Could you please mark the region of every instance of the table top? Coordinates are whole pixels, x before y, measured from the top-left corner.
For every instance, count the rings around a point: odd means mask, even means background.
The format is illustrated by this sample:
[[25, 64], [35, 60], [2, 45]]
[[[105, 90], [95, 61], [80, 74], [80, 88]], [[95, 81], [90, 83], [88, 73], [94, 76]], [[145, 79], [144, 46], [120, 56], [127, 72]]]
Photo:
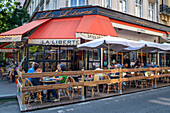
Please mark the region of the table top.
[[54, 83], [58, 80], [44, 80], [42, 81], [39, 82], [46, 83]]

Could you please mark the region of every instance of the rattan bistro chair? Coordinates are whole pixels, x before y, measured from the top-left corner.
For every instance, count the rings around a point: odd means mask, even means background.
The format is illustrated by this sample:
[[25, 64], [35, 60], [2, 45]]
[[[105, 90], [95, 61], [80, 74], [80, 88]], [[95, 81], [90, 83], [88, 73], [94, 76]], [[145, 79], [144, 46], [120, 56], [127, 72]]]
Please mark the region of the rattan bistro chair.
[[[34, 97], [34, 101], [35, 103], [38, 99], [42, 105], [42, 101], [41, 94], [42, 90], [39, 91], [32, 91], [28, 92], [28, 96], [25, 97], [28, 99], [26, 99], [28, 102], [28, 107], [30, 102], [31, 102], [31, 97], [37, 96], [36, 97], [35, 99]], [[30, 80], [29, 81], [26, 77], [26, 86], [29, 86], [33, 87], [33, 85]]]
[[[141, 87], [143, 90], [144, 86], [147, 87], [147, 80], [145, 79], [140, 79], [142, 80], [137, 80], [135, 81], [136, 87], [137, 89], [137, 87]], [[144, 76], [143, 72], [142, 74], [141, 72], [139, 76]]]
[[[82, 89], [82, 86], [75, 86], [71, 88], [72, 98], [73, 99], [75, 95], [78, 95], [79, 95], [80, 89]], [[69, 77], [70, 82], [69, 80], [70, 83], [75, 83], [76, 82], [73, 77]], [[75, 94], [75, 92], [77, 89], [77, 93]]]
[[[97, 87], [97, 92], [100, 96], [99, 85], [100, 84], [88, 84], [85, 86], [93, 88], [92, 89], [92, 97], [94, 97], [94, 88]], [[99, 75], [95, 74], [94, 77], [94, 81], [98, 81], [99, 79]]]
[[[71, 95], [70, 97], [69, 89], [70, 87], [66, 88], [61, 88], [57, 89], [57, 93], [59, 97], [59, 102], [61, 99], [61, 98], [65, 97], [69, 97], [70, 101], [71, 99]], [[64, 84], [69, 83], [70, 79], [69, 81], [69, 77], [68, 76]], [[61, 95], [62, 92], [63, 95]]]
[[[103, 85], [103, 94], [105, 92], [106, 86], [107, 85], [108, 86], [107, 89], [107, 93], [108, 95], [110, 91], [114, 91], [111, 89], [111, 86], [113, 86], [115, 92], [117, 92], [116, 87], [116, 82], [114, 83], [107, 83]], [[106, 75], [105, 78], [105, 80], [110, 80], [110, 77]]]

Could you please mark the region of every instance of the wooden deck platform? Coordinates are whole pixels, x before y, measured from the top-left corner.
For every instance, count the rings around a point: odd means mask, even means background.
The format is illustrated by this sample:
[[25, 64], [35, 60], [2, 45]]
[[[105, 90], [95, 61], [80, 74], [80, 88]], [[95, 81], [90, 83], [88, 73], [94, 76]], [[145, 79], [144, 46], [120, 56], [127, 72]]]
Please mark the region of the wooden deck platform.
[[[94, 97], [91, 97], [91, 95], [89, 92], [87, 95], [85, 99], [86, 100], [81, 100], [81, 96], [75, 96], [73, 100], [70, 100], [70, 99], [66, 97], [62, 98], [60, 102], [47, 102], [45, 97], [45, 100], [44, 98], [43, 104], [40, 104], [40, 102], [34, 102], [29, 104], [29, 107], [27, 104], [23, 105], [22, 104], [22, 98], [21, 94], [17, 94], [18, 102], [20, 107], [20, 111], [29, 111], [41, 109], [52, 107], [54, 107], [66, 105], [71, 104], [78, 103], [82, 102], [95, 100], [109, 97], [117, 96], [131, 93], [143, 91], [154, 89], [156, 89], [149, 86], [146, 88], [142, 88], [130, 87], [126, 87], [124, 91], [123, 89], [123, 94], [122, 94], [111, 92], [109, 94], [105, 93], [102, 92], [101, 95], [100, 95], [96, 93]], [[168, 83], [158, 82], [158, 84], [156, 88], [164, 87], [166, 86], [170, 86], [170, 83]]]

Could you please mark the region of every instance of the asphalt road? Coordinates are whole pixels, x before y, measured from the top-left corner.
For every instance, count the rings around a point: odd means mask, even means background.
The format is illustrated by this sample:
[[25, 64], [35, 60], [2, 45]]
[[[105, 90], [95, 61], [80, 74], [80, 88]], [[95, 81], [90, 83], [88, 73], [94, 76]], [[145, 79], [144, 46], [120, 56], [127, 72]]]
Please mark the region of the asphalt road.
[[[50, 108], [33, 111], [29, 112], [32, 113], [170, 113], [170, 87], [162, 87], [164, 88], [149, 90], [147, 91], [134, 93], [125, 95], [108, 98], [98, 100], [75, 104], [57, 107]], [[16, 101], [14, 101], [10, 102], [0, 103], [0, 113], [17, 113], [19, 112], [19, 108]]]

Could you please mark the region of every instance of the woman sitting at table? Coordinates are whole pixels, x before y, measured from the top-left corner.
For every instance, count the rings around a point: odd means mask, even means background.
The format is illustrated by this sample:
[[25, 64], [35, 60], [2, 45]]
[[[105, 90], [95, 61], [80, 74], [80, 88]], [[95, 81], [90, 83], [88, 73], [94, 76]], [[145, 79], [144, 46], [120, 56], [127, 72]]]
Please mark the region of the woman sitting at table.
[[[55, 89], [51, 89], [53, 90], [47, 90], [47, 100], [50, 100], [50, 93], [52, 92], [53, 97], [55, 97], [54, 101], [53, 99], [54, 102], [59, 101], [58, 96], [58, 94], [57, 94]], [[54, 77], [56, 78], [53, 77], [53, 79], [57, 80], [56, 84], [61, 84], [65, 83], [65, 82], [67, 78], [67, 76], [59, 76], [59, 78]], [[58, 64], [56, 72], [65, 72], [66, 70], [66, 66], [63, 64]]]

